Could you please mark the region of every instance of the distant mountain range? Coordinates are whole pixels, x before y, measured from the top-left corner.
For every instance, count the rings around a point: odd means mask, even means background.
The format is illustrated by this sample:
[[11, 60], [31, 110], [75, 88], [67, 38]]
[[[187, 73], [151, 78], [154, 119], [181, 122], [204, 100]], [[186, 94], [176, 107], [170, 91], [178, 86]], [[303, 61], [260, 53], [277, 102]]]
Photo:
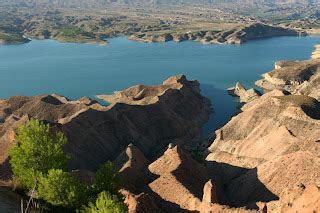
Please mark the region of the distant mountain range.
[[229, 4], [227, 3], [236, 4], [241, 4], [246, 6], [263, 5], [275, 6], [292, 4], [303, 5], [308, 5], [319, 4], [320, 0], [0, 0], [0, 5], [8, 5], [31, 6], [46, 6], [50, 5], [60, 7], [98, 7], [112, 5], [144, 6], [182, 5], [210, 5]]

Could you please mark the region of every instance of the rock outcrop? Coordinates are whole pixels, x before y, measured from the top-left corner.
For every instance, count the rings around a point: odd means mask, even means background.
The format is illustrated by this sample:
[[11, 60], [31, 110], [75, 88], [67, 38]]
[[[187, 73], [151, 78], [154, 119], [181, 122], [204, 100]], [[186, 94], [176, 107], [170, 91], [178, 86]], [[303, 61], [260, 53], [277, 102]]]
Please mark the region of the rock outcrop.
[[301, 61], [284, 61], [276, 62], [275, 66], [275, 70], [269, 72], [262, 75], [263, 79], [256, 81], [256, 85], [268, 91], [275, 89], [280, 89], [288, 91], [294, 94], [303, 95], [307, 95], [315, 98], [320, 101], [320, 62], [315, 53], [312, 57], [316, 59]]
[[[125, 202], [128, 204], [129, 212], [135, 213], [138, 212], [200, 212], [204, 213], [221, 212], [247, 212], [244, 208], [233, 209], [227, 206], [219, 204], [222, 196], [221, 191], [210, 178], [208, 171], [203, 165], [193, 159], [189, 153], [178, 146], [170, 146], [164, 154], [155, 161], [147, 166], [147, 170], [138, 175], [140, 177], [142, 176], [149, 177], [149, 180], [145, 179], [145, 186], [139, 185], [140, 192], [133, 193], [127, 190], [121, 190], [121, 192], [126, 198]], [[135, 178], [135, 176], [131, 176], [127, 178]]]
[[174, 147], [168, 149], [161, 157], [150, 165], [149, 164], [149, 169], [152, 174], [159, 176], [159, 177], [149, 184], [150, 189], [164, 200], [173, 203], [177, 205], [182, 209], [192, 211], [196, 211], [200, 207], [202, 200], [202, 196], [203, 188], [206, 183], [209, 179], [209, 177], [204, 167], [191, 158], [191, 156], [183, 150], [178, 147]]
[[125, 201], [124, 201], [128, 207], [128, 213], [146, 213], [153, 212], [157, 213], [159, 212], [163, 212], [155, 203], [153, 197], [147, 194], [143, 193], [141, 193], [137, 195], [134, 194], [129, 191], [125, 190], [121, 190], [120, 193], [125, 197]]
[[9, 147], [12, 142], [12, 132], [20, 125], [25, 123], [31, 118], [42, 120], [63, 131], [68, 136], [68, 143], [65, 150], [71, 155], [70, 169], [88, 169], [93, 171], [100, 165], [108, 160], [114, 160], [130, 143], [138, 148], [146, 157], [151, 159], [161, 153], [169, 143], [179, 144], [185, 148], [201, 141], [201, 128], [208, 118], [211, 108], [208, 100], [200, 95], [199, 83], [195, 81], [188, 81], [185, 76], [181, 75], [169, 78], [162, 85], [149, 87], [140, 85], [110, 96], [99, 96], [105, 100], [110, 101], [110, 106], [103, 106], [87, 98], [83, 98], [77, 101], [72, 101], [57, 95], [45, 95], [30, 97], [23, 97], [19, 96], [0, 101], [0, 112], [1, 122], [0, 129], [1, 165], [7, 160]]
[[320, 157], [319, 153], [320, 147], [320, 106], [319, 99], [320, 73], [319, 68], [320, 62], [317, 57], [317, 53], [313, 54], [313, 59], [304, 61], [280, 61], [275, 63], [275, 70], [263, 75], [263, 79], [256, 82], [258, 86], [262, 87], [267, 93], [261, 96], [255, 96], [252, 100], [244, 101], [248, 96], [245, 89], [239, 84], [229, 90], [230, 95], [240, 96], [241, 101], [246, 103], [241, 109], [240, 113], [232, 118], [225, 126], [215, 132], [215, 138], [209, 149], [209, 153], [206, 158], [209, 174], [215, 175], [215, 185], [224, 187], [228, 205], [236, 207], [245, 207], [249, 209], [259, 209], [264, 212], [319, 212]]
[[241, 26], [236, 28], [223, 31], [210, 31], [210, 30], [194, 32], [178, 33], [171, 33], [155, 34], [151, 32], [149, 33], [143, 33], [131, 35], [129, 38], [130, 40], [148, 42], [166, 42], [171, 41], [180, 42], [188, 40], [193, 41], [198, 41], [204, 44], [215, 43], [237, 44], [241, 44], [251, 40], [273, 37], [282, 36], [296, 36], [301, 34], [293, 29], [282, 28], [282, 27], [266, 25], [261, 23], [256, 23], [249, 25], [245, 26]]
[[228, 89], [228, 91], [229, 95], [233, 96], [238, 97], [240, 98], [240, 102], [243, 103], [247, 103], [252, 101], [260, 97], [261, 95], [261, 93], [255, 89], [253, 88], [248, 90], [244, 87], [238, 82], [237, 82], [235, 86]]
[[203, 203], [212, 204], [216, 203], [217, 201], [216, 189], [214, 183], [213, 184], [212, 180], [209, 180], [204, 186], [203, 192], [203, 196], [202, 201]]
[[[320, 104], [316, 99], [306, 96], [293, 95], [279, 90], [274, 90], [247, 104], [242, 107], [242, 112], [236, 116], [232, 118], [230, 122], [220, 129], [216, 131], [216, 137], [209, 149], [210, 152], [206, 159], [211, 172], [215, 174], [220, 174], [217, 184], [221, 184], [225, 186], [226, 193], [231, 206], [250, 206], [250, 203], [265, 202], [272, 202], [269, 205], [275, 200], [284, 199], [282, 192], [289, 189], [294, 186], [301, 184], [306, 186], [314, 184], [320, 180], [320, 158], [319, 152], [320, 148]], [[316, 207], [312, 204], [311, 208]]]
[[149, 161], [144, 155], [141, 151], [132, 144], [129, 144], [126, 150], [121, 153], [116, 159], [113, 163], [114, 163], [115, 168], [119, 171], [119, 175], [123, 183], [123, 185], [124, 189], [128, 190], [131, 192], [139, 192], [139, 189], [143, 188], [147, 180], [146, 181], [145, 171], [147, 167], [150, 163]]

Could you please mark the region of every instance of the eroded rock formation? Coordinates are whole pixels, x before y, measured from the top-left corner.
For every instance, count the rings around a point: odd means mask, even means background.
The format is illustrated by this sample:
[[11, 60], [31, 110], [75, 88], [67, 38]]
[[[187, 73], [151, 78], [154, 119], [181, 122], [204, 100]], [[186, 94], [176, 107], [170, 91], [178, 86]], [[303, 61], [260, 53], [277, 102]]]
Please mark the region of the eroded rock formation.
[[[240, 97], [241, 101], [245, 102], [240, 113], [236, 115], [224, 126], [215, 132], [215, 137], [206, 154], [204, 162], [196, 161], [189, 152], [201, 142], [201, 128], [207, 119], [211, 110], [209, 101], [200, 95], [199, 82], [189, 81], [182, 75], [171, 77], [158, 86], [137, 85], [111, 95], [97, 96], [111, 105], [104, 106], [88, 98], [71, 101], [64, 97], [55, 94], [31, 97], [15, 97], [0, 101], [0, 155], [1, 165], [0, 170], [1, 178], [9, 176], [8, 169], [8, 150], [15, 141], [15, 131], [18, 126], [34, 118], [50, 123], [54, 129], [59, 129], [66, 133], [69, 141], [66, 151], [71, 154], [70, 169], [76, 169], [72, 174], [90, 185], [95, 177], [92, 172], [101, 164], [108, 160], [112, 160], [124, 184], [121, 192], [125, 197], [130, 213], [143, 212], [199, 212], [203, 213], [222, 212], [282, 212], [319, 211], [320, 189], [320, 104], [317, 95], [318, 60], [310, 60], [303, 62], [276, 62], [276, 69], [268, 81], [270, 91], [261, 96], [256, 90], [247, 90], [238, 83], [229, 92]], [[310, 86], [311, 92], [304, 92], [300, 89], [303, 84]]]
[[[139, 186], [139, 190], [134, 193], [129, 190], [122, 190], [121, 192], [126, 198], [126, 203], [128, 204], [130, 213], [143, 212], [201, 212], [205, 213], [220, 212], [246, 212], [245, 208], [240, 208], [234, 209], [221, 204], [224, 199], [222, 189], [216, 186], [214, 181], [210, 179], [210, 176], [206, 167], [193, 159], [189, 153], [178, 146], [170, 146], [164, 154], [155, 161], [147, 166], [144, 170], [140, 170], [138, 177], [144, 181], [144, 185], [136, 182]], [[133, 176], [126, 176], [124, 171], [120, 169], [120, 174], [124, 182], [129, 181]], [[127, 157], [128, 161], [124, 164], [126, 165], [133, 160]], [[139, 156], [138, 152], [134, 152]]]
[[256, 85], [268, 91], [275, 89], [280, 89], [288, 91], [294, 94], [303, 95], [307, 95], [315, 98], [320, 101], [320, 61], [317, 57], [315, 52], [311, 60], [299, 61], [280, 61], [275, 64], [275, 70], [267, 73], [263, 74], [263, 79], [256, 81]]
[[164, 155], [150, 165], [149, 166], [149, 171], [153, 174], [159, 176], [154, 181], [149, 184], [150, 189], [164, 200], [168, 201], [177, 205], [182, 209], [193, 211], [197, 210], [199, 208], [202, 201], [202, 197], [203, 187], [209, 178], [208, 174], [203, 166], [192, 159], [190, 155], [178, 147], [168, 148]]
[[[320, 145], [318, 142], [320, 139], [320, 103], [315, 99], [311, 97], [299, 95], [294, 95], [278, 90], [274, 90], [247, 104], [242, 107], [242, 112], [236, 116], [232, 118], [230, 122], [220, 129], [216, 131], [216, 137], [209, 149], [210, 153], [206, 159], [210, 168], [212, 173], [221, 174], [217, 183], [225, 186], [225, 191], [231, 206], [251, 206], [251, 203], [264, 202], [268, 202], [267, 206], [271, 205], [274, 211], [278, 211], [283, 202], [289, 202], [283, 196], [282, 192], [300, 184], [307, 186], [315, 184], [320, 180], [320, 154], [319, 156]], [[315, 200], [309, 207], [314, 210], [317, 206]]]
[[238, 81], [235, 86], [228, 89], [228, 93], [232, 96], [239, 97], [241, 103], [247, 103], [252, 101], [261, 96], [261, 93], [255, 89], [253, 88], [248, 90], [244, 87], [243, 87]]
[[15, 129], [20, 125], [25, 123], [32, 118], [47, 122], [64, 132], [68, 138], [66, 150], [71, 156], [70, 169], [88, 169], [94, 171], [99, 165], [108, 160], [113, 160], [130, 144], [136, 146], [148, 158], [152, 158], [163, 152], [169, 143], [179, 144], [185, 148], [201, 141], [201, 127], [208, 118], [211, 108], [208, 100], [200, 95], [199, 83], [195, 81], [188, 81], [185, 76], [180, 75], [169, 78], [162, 85], [149, 87], [140, 85], [110, 96], [99, 96], [105, 100], [110, 101], [110, 106], [103, 106], [94, 101], [87, 98], [83, 98], [76, 101], [70, 101], [64, 97], [56, 95], [45, 95], [30, 97], [17, 96], [0, 102], [0, 109], [1, 123], [0, 127], [1, 165], [7, 160], [9, 148], [13, 141]]

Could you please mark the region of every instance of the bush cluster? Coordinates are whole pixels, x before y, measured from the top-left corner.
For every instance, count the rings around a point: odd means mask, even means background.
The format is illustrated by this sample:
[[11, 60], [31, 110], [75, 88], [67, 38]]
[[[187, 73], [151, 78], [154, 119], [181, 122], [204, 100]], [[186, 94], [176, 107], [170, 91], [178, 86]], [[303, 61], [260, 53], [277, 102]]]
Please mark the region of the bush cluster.
[[107, 162], [97, 171], [95, 180], [92, 186], [87, 186], [79, 180], [71, 175], [67, 168], [67, 162], [69, 158], [63, 151], [63, 147], [67, 143], [67, 139], [62, 132], [53, 131], [48, 124], [35, 120], [31, 120], [28, 124], [20, 127], [17, 131], [17, 142], [12, 148], [10, 152], [10, 162], [14, 176], [26, 190], [35, 192], [36, 198], [41, 199], [52, 205], [68, 209], [81, 209], [80, 212], [103, 212], [107, 213], [120, 212], [127, 212], [127, 207], [123, 202], [123, 198], [118, 192], [120, 185], [120, 180], [116, 171], [111, 162]]

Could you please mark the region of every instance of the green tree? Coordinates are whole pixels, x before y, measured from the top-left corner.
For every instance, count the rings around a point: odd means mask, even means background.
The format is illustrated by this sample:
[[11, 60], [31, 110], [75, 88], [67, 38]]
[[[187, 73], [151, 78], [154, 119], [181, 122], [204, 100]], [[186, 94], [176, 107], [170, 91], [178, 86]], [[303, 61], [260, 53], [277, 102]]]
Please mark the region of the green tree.
[[18, 179], [20, 183], [28, 189], [34, 188], [39, 178], [43, 174], [47, 174], [50, 169], [66, 169], [67, 161], [68, 157], [63, 153], [63, 147], [68, 141], [62, 132], [54, 133], [50, 132], [50, 126], [36, 120], [31, 120], [28, 125], [21, 126], [17, 131], [17, 139], [18, 143], [11, 148], [10, 153], [10, 162], [13, 173]]
[[71, 175], [70, 173], [60, 170], [53, 169], [48, 171], [48, 175], [44, 176], [39, 179], [39, 184], [37, 193], [38, 197], [42, 199], [55, 206], [60, 206], [70, 208], [76, 208], [86, 203], [87, 201], [87, 187], [82, 183]]
[[124, 213], [128, 211], [128, 209], [126, 205], [124, 204], [123, 200], [119, 199], [120, 198], [116, 195], [112, 195], [108, 192], [104, 191], [100, 193], [95, 203], [89, 203], [88, 207], [84, 207], [80, 212], [87, 213]]
[[120, 181], [117, 170], [115, 170], [111, 162], [107, 162], [101, 166], [96, 173], [96, 176], [93, 185], [93, 189], [96, 194], [101, 193], [99, 192], [105, 191], [109, 192], [113, 194], [117, 194], [120, 187], [121, 182]]

